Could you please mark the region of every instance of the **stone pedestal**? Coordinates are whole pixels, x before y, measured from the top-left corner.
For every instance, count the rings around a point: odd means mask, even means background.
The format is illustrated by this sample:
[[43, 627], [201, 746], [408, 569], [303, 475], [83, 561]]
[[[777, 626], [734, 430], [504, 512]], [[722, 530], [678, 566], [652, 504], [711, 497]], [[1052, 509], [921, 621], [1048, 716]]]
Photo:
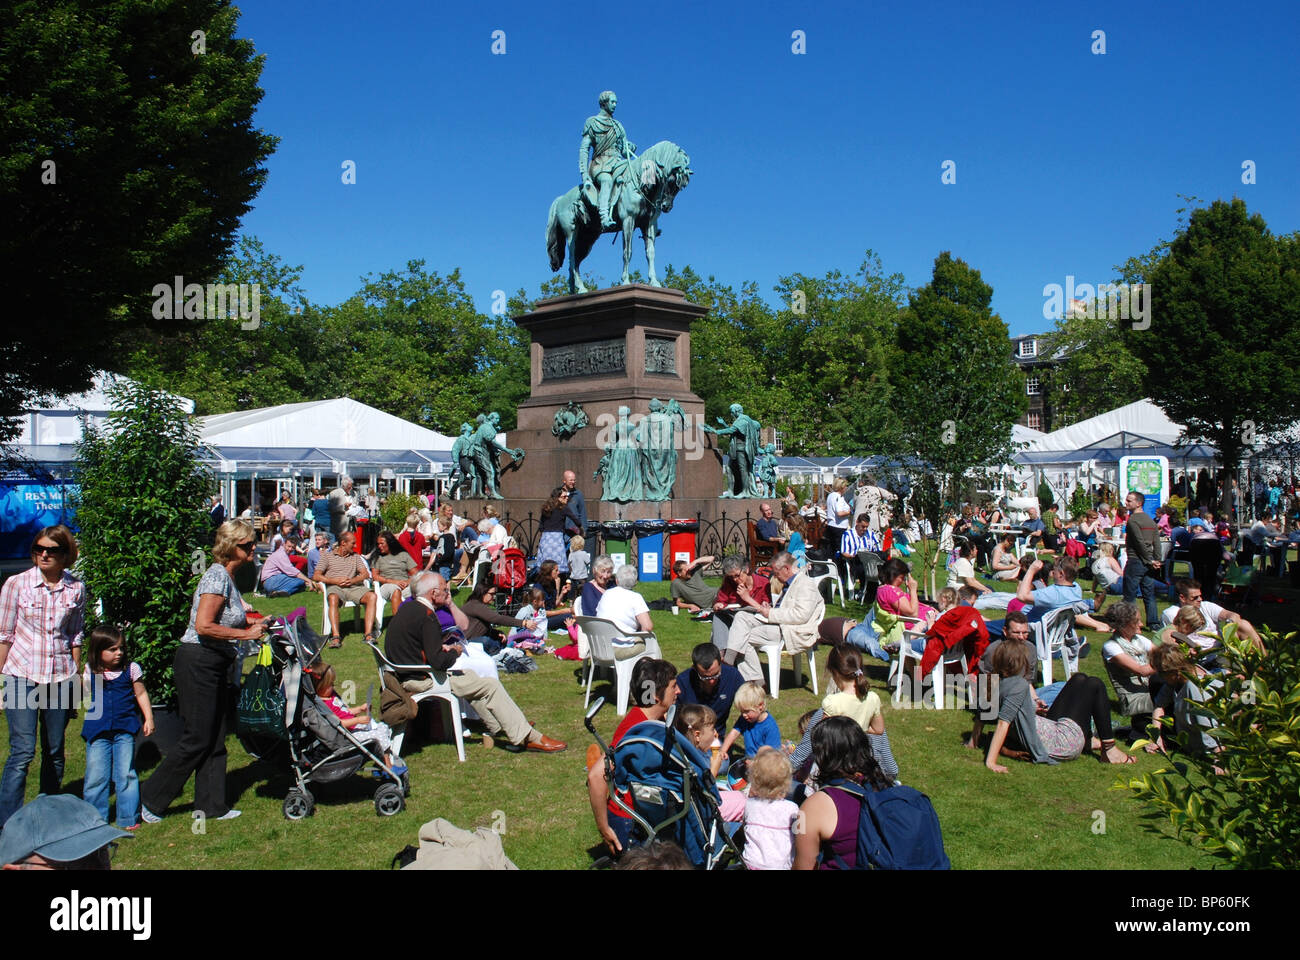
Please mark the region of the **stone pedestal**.
[[[690, 324], [708, 310], [687, 300], [680, 291], [637, 284], [544, 301], [532, 312], [514, 321], [531, 335], [531, 396], [518, 407], [518, 427], [507, 435], [509, 447], [524, 447], [528, 455], [520, 468], [503, 473], [502, 491], [513, 515], [539, 514], [542, 505], [567, 468], [575, 471], [591, 520], [717, 516], [722, 509], [742, 514], [749, 501], [717, 500], [723, 485], [720, 456], [713, 437], [698, 432], [704, 416], [704, 401], [690, 390]], [[647, 414], [649, 401], [653, 398], [677, 401], [688, 417], [684, 429], [678, 421], [680, 448], [672, 501], [618, 503], [601, 500], [602, 483], [591, 479], [606, 446], [612, 440], [619, 406], [628, 406], [634, 419]], [[570, 401], [581, 403], [590, 423], [571, 438], [563, 441], [551, 435], [555, 414]]]

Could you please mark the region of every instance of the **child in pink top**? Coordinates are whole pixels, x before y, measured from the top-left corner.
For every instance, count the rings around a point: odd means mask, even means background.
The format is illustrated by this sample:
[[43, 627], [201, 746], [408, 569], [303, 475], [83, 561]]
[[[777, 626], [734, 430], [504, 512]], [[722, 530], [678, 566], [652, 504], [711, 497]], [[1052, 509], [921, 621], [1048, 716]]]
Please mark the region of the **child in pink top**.
[[349, 709], [342, 699], [336, 695], [334, 687], [336, 677], [333, 667], [327, 664], [320, 664], [313, 670], [314, 684], [317, 695], [339, 719], [343, 726], [363, 742], [373, 743], [383, 755], [386, 768], [399, 776], [406, 772], [407, 767], [399, 761], [395, 763], [391, 755], [391, 730], [386, 723], [359, 714], [368, 714], [368, 705], [358, 705], [355, 712]]

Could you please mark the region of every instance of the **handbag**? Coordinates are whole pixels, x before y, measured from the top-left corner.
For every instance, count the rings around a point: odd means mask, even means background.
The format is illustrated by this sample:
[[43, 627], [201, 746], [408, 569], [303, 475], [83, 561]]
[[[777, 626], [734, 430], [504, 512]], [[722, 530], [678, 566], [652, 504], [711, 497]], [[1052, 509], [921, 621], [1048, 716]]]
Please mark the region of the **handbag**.
[[286, 701], [278, 676], [272, 666], [271, 648], [269, 644], [262, 644], [254, 667], [245, 678], [241, 687], [237, 707], [237, 731], [247, 734], [269, 734], [283, 739], [285, 735], [284, 721]]

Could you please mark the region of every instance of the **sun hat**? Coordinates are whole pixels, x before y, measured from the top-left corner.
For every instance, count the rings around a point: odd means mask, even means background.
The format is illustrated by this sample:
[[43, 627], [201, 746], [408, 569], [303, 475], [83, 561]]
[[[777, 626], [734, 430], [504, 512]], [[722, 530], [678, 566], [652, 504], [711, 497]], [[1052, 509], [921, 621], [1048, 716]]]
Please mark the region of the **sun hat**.
[[41, 794], [14, 813], [5, 824], [0, 839], [0, 865], [8, 865], [22, 861], [34, 853], [48, 860], [58, 862], [72, 862], [89, 855], [117, 838], [130, 837], [130, 833], [109, 826], [90, 803], [71, 794], [49, 795]]

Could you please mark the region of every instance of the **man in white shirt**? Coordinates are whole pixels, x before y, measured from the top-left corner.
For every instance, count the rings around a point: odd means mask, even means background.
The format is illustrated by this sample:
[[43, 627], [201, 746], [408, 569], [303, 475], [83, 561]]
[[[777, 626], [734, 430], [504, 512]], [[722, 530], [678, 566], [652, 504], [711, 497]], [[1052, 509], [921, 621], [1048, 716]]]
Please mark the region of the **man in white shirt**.
[[1204, 601], [1201, 584], [1197, 580], [1181, 578], [1175, 582], [1180, 604], [1170, 606], [1163, 611], [1161, 618], [1164, 626], [1171, 626], [1181, 605], [1196, 605], [1207, 622], [1203, 632], [1213, 634], [1219, 634], [1224, 623], [1235, 623], [1240, 636], [1250, 641], [1263, 652], [1264, 647], [1258, 633], [1251, 623], [1238, 614], [1212, 602]]

